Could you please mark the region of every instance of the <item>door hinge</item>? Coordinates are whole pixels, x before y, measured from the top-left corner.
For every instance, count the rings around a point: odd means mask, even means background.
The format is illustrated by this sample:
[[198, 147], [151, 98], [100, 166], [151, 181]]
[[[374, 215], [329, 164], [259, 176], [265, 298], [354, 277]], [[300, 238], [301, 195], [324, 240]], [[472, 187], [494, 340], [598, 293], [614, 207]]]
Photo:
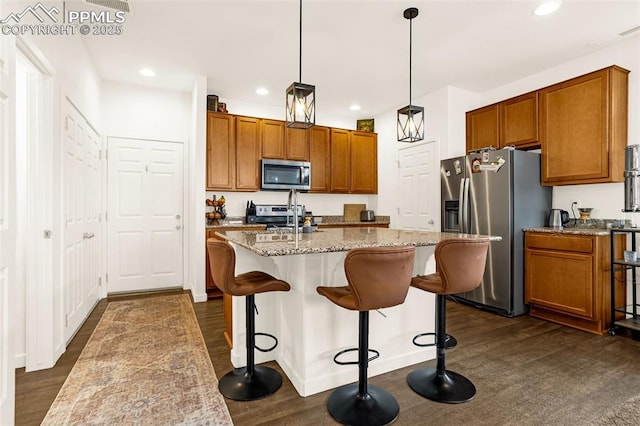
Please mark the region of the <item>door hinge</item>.
[[105, 214], [105, 221], [109, 220], [108, 219], [108, 211], [106, 211]]
[[68, 325], [68, 314], [65, 314], [65, 327], [69, 326]]
[[106, 273], [105, 276], [105, 282], [108, 283], [108, 273]]
[[99, 157], [98, 155], [99, 159], [102, 159], [102, 150], [99, 150]]
[[108, 159], [108, 150], [105, 150], [105, 159], [109, 160]]
[[98, 277], [98, 286], [101, 286], [102, 284], [102, 277]]

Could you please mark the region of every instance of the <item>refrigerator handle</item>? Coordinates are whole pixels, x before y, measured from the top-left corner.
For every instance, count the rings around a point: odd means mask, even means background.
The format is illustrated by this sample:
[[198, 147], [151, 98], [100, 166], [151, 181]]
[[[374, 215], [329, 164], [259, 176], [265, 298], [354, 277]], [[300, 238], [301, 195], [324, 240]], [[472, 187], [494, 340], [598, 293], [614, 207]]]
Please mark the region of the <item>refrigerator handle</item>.
[[465, 200], [464, 195], [465, 191], [464, 190], [466, 178], [460, 178], [460, 182], [459, 189], [460, 187], [458, 202], [458, 219], [460, 231], [462, 233], [464, 233], [464, 222]]
[[464, 207], [462, 219], [463, 221], [463, 233], [471, 233], [470, 224], [470, 220], [469, 213], [470, 215], [469, 202], [469, 194], [470, 178], [465, 178], [463, 187], [464, 187], [463, 199], [464, 201]]

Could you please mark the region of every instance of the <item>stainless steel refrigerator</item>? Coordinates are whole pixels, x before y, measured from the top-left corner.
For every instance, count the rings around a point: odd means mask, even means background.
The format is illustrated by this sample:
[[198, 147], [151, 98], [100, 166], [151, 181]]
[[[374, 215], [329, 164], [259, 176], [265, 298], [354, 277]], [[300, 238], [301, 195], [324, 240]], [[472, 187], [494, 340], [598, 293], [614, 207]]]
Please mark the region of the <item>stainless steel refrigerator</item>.
[[510, 317], [528, 313], [528, 308], [524, 301], [524, 240], [523, 227], [545, 227], [547, 214], [551, 208], [552, 188], [542, 186], [540, 176], [540, 154], [507, 148], [449, 159], [441, 161], [442, 232], [453, 232], [502, 236], [502, 240], [490, 243], [483, 283], [473, 291], [452, 295], [453, 299]]

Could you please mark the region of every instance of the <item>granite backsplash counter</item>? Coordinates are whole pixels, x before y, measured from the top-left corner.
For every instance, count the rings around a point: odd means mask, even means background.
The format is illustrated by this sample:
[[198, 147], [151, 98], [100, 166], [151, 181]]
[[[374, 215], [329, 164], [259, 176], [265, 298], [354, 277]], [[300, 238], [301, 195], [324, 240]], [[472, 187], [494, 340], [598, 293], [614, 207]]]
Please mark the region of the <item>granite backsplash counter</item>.
[[[609, 235], [612, 227], [618, 228], [622, 227], [623, 221], [607, 219], [599, 219], [577, 220], [572, 219], [569, 224], [565, 225], [563, 228], [545, 227], [533, 227], [523, 228], [523, 232], [535, 232], [559, 234], [596, 236], [603, 235]], [[629, 227], [629, 222], [625, 224]]]

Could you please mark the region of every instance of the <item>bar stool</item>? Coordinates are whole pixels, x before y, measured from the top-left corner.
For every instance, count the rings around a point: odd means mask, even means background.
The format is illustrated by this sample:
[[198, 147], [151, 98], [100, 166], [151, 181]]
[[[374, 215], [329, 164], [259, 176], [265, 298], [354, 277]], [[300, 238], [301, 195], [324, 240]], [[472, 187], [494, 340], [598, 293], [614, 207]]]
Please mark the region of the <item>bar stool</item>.
[[438, 243], [435, 249], [436, 273], [423, 276], [417, 276], [412, 279], [411, 285], [416, 288], [436, 294], [436, 336], [437, 365], [435, 369], [430, 367], [422, 368], [413, 371], [407, 377], [408, 384], [414, 391], [422, 396], [434, 401], [446, 403], [461, 403], [469, 401], [475, 396], [476, 390], [472, 382], [463, 376], [445, 368], [445, 343], [446, 329], [445, 324], [446, 314], [445, 295], [458, 293], [472, 290], [480, 285], [484, 272], [489, 242], [469, 239], [448, 239]]
[[[246, 296], [246, 348], [247, 366], [240, 369], [236, 369], [228, 373], [219, 380], [219, 390], [226, 398], [242, 401], [249, 401], [259, 399], [272, 394], [282, 386], [282, 377], [277, 371], [269, 367], [255, 365], [254, 354], [254, 347], [264, 352], [272, 351], [277, 345], [277, 339], [268, 333], [255, 333], [255, 294], [274, 291], [290, 291], [289, 283], [277, 279], [266, 273], [257, 271], [252, 271], [235, 276], [235, 267], [236, 259], [234, 249], [225, 242], [211, 238], [207, 242], [211, 273], [214, 283], [225, 293], [235, 296]], [[260, 348], [255, 345], [255, 335], [261, 335], [273, 338], [276, 342], [272, 347], [265, 349]]]
[[341, 287], [317, 287], [317, 292], [339, 306], [351, 310], [359, 310], [359, 348], [346, 349], [336, 354], [333, 361], [339, 364], [353, 364], [357, 362], [343, 362], [336, 360], [342, 353], [358, 350], [359, 384], [349, 384], [336, 389], [327, 400], [327, 408], [332, 417], [343, 424], [354, 425], [385, 425], [395, 420], [399, 412], [399, 405], [393, 396], [383, 389], [375, 386], [368, 386], [367, 379], [368, 362], [379, 356], [379, 351], [371, 350], [375, 355], [369, 359], [368, 335], [369, 323], [369, 310], [395, 306], [404, 302], [410, 285], [415, 256], [415, 247], [379, 247], [351, 249], [345, 257], [344, 268], [348, 285]]

